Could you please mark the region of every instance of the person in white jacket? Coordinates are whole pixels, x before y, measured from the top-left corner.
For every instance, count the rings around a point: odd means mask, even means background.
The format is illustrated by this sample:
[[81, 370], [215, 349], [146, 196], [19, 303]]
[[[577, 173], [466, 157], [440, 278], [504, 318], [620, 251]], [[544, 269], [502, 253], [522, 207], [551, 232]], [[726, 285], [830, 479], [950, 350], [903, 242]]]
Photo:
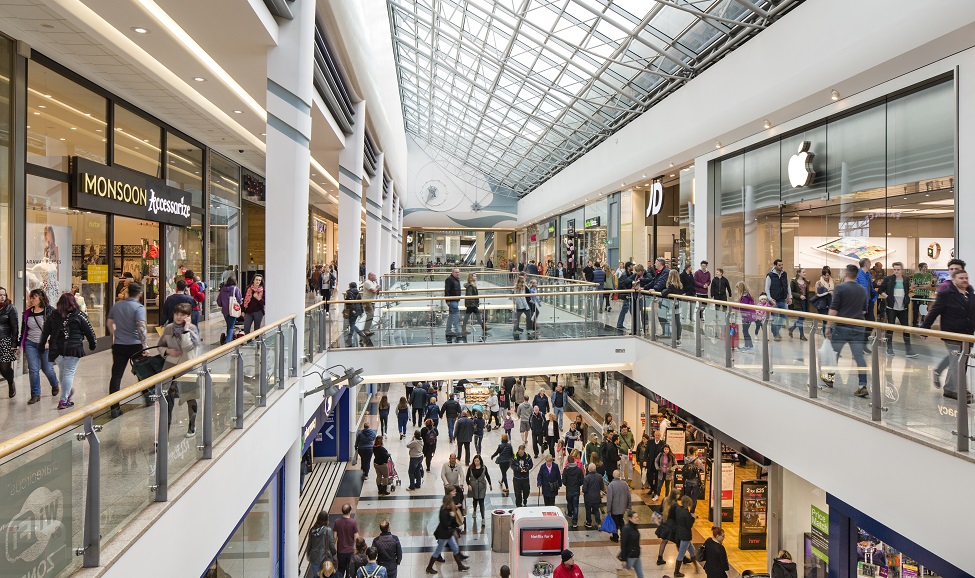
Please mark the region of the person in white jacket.
[[[156, 346], [165, 347], [165, 357], [164, 370], [184, 362], [194, 357], [196, 351], [202, 342], [197, 329], [191, 322], [192, 308], [188, 303], [180, 303], [174, 309], [173, 322], [165, 326]], [[199, 380], [170, 382], [162, 387], [166, 394], [166, 398], [169, 411], [169, 422], [171, 426], [176, 398], [181, 399], [186, 402], [189, 413], [189, 422], [186, 437], [194, 437], [196, 433], [195, 423], [198, 411], [199, 387]]]

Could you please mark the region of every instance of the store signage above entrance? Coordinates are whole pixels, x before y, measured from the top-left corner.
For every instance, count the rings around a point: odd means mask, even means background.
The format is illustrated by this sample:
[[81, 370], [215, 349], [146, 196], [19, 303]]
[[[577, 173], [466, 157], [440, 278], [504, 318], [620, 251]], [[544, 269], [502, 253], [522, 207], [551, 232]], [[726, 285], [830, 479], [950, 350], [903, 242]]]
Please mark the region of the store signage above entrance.
[[584, 227], [587, 229], [597, 227], [599, 227], [601, 223], [601, 217], [597, 216], [584, 220]]
[[646, 217], [658, 214], [662, 208], [663, 200], [663, 192], [662, 183], [656, 180], [653, 184], [648, 198], [648, 202], [646, 212]]
[[318, 219], [314, 219], [314, 228], [316, 233], [326, 233], [327, 227], [326, 222]]
[[71, 157], [72, 177], [70, 195], [70, 206], [75, 209], [95, 211], [186, 227], [191, 225], [191, 194], [167, 185], [160, 179], [119, 167], [110, 167], [79, 157]]
[[795, 188], [800, 188], [811, 184], [815, 176], [812, 164], [814, 153], [807, 152], [810, 146], [810, 141], [802, 141], [799, 147], [798, 153], [790, 158], [788, 165], [788, 173], [791, 185]]

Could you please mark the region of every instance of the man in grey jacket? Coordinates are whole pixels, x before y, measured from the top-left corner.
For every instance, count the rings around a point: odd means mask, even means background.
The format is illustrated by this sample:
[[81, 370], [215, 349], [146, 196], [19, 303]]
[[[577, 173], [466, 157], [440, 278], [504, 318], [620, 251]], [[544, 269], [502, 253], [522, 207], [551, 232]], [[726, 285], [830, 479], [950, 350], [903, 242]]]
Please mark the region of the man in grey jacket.
[[596, 465], [591, 463], [588, 466], [588, 472], [583, 480], [582, 491], [586, 515], [586, 521], [585, 525], [587, 529], [592, 529], [599, 526], [600, 522], [600, 507], [602, 499], [602, 491], [604, 487], [604, 479], [596, 470]]
[[533, 409], [527, 394], [523, 394], [521, 402], [517, 409], [517, 414], [520, 420], [520, 427], [519, 429], [523, 442], [527, 443], [528, 433], [530, 430], [530, 426], [529, 421], [533, 412]]
[[471, 418], [468, 410], [464, 410], [454, 426], [454, 435], [458, 446], [457, 451], [458, 457], [464, 457], [466, 448], [466, 454], [465, 465], [470, 466], [471, 452], [470, 445], [473, 439], [474, 433], [474, 422]]
[[607, 512], [612, 516], [616, 526], [616, 532], [609, 538], [614, 542], [619, 542], [619, 531], [623, 527], [624, 519], [624, 514], [631, 504], [631, 498], [630, 489], [627, 483], [620, 478], [620, 472], [618, 469], [613, 471], [613, 479], [607, 487], [606, 500]]

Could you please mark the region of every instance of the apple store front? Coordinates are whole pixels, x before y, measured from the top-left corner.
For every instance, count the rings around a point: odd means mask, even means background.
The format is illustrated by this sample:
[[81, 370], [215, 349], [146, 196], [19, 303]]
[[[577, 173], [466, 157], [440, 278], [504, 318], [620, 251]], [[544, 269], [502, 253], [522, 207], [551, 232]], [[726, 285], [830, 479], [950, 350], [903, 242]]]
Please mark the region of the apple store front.
[[955, 248], [954, 135], [956, 125], [953, 82], [942, 78], [849, 111], [710, 162], [712, 197], [716, 202], [714, 247], [718, 253], [717, 266], [722, 267], [733, 285], [743, 279], [755, 295], [761, 292], [765, 276], [776, 258], [781, 258], [792, 278], [798, 268], [804, 268], [809, 282], [817, 280], [823, 266], [828, 265], [835, 271], [866, 256], [889, 272], [893, 262], [901, 262], [910, 274], [923, 262], [935, 273], [946, 268]]

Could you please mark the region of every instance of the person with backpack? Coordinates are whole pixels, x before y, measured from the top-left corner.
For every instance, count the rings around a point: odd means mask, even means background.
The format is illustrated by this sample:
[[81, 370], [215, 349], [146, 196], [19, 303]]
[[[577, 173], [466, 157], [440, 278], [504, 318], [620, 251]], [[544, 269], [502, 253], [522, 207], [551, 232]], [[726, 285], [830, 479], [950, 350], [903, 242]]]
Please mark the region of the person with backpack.
[[237, 320], [241, 317], [243, 297], [237, 285], [236, 277], [230, 276], [223, 285], [220, 290], [217, 300], [217, 305], [221, 307], [221, 311], [227, 325], [227, 332], [225, 338], [224, 343], [229, 343], [234, 340], [234, 330]]
[[72, 384], [80, 358], [84, 356], [84, 342], [87, 338], [90, 350], [94, 351], [96, 347], [96, 338], [88, 318], [79, 308], [73, 294], [65, 292], [60, 298], [53, 313], [46, 318], [41, 336], [40, 349], [43, 350], [49, 338], [52, 342], [48, 352], [49, 360], [53, 362], [58, 356], [59, 379], [61, 387], [61, 397], [57, 407], [58, 411], [75, 405], [71, 400], [73, 394]]
[[322, 511], [318, 515], [313, 526], [309, 531], [306, 552], [306, 556], [309, 563], [303, 578], [318, 578], [323, 566], [326, 561], [331, 562], [334, 566], [337, 554], [335, 535], [329, 524], [329, 515], [328, 511]]
[[707, 578], [727, 578], [730, 567], [726, 550], [723, 544], [725, 533], [723, 529], [719, 527], [712, 527], [712, 537], [707, 539], [698, 553], [699, 561], [704, 563], [704, 567]]
[[195, 277], [195, 273], [191, 270], [184, 271], [184, 281], [189, 294], [195, 302], [191, 315], [191, 323], [199, 329], [199, 324], [201, 304], [205, 302], [206, 297], [204, 287], [202, 283], [197, 281]]
[[375, 431], [370, 428], [368, 422], [363, 422], [362, 428], [357, 434], [355, 440], [355, 449], [360, 459], [362, 474], [362, 481], [367, 480], [371, 465], [376, 437]]
[[430, 472], [432, 458], [436, 452], [438, 435], [439, 437], [439, 432], [433, 420], [428, 418], [425, 422], [424, 426], [420, 431], [423, 442], [422, 452], [425, 459], [426, 472]]
[[347, 345], [352, 347], [354, 335], [358, 335], [360, 339], [364, 341], [368, 338], [363, 331], [357, 327], [356, 323], [358, 318], [363, 314], [364, 310], [362, 303], [351, 303], [347, 301], [361, 301], [362, 297], [358, 290], [357, 283], [353, 281], [349, 283], [348, 289], [343, 298], [346, 302], [343, 311], [343, 317], [345, 317], [348, 324]]
[[692, 499], [692, 506], [691, 511], [696, 511], [697, 502], [700, 496], [702, 487], [701, 485], [700, 474], [703, 468], [703, 456], [696, 455], [688, 460], [687, 458], [681, 470], [684, 486], [683, 493]]

